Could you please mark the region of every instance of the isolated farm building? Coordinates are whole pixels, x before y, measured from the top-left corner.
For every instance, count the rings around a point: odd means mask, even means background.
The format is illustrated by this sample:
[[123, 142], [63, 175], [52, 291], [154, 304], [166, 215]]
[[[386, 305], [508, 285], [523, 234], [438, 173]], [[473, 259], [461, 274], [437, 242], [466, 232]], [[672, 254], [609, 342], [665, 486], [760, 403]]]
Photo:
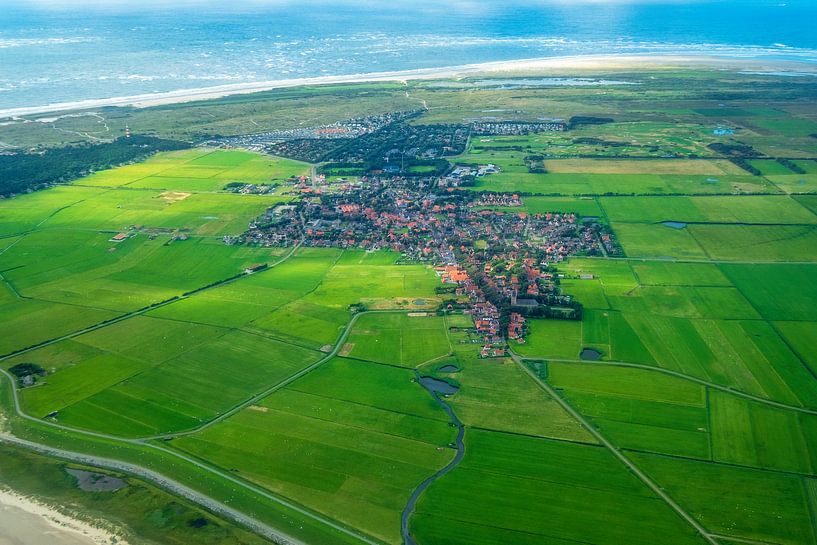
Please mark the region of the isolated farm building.
[[125, 240], [129, 237], [129, 234], [125, 233], [118, 233], [109, 239], [109, 242], [119, 243]]
[[254, 264], [249, 266], [244, 270], [245, 274], [251, 274], [255, 272], [257, 272], [266, 268], [268, 264], [264, 263], [257, 263], [259, 264]]

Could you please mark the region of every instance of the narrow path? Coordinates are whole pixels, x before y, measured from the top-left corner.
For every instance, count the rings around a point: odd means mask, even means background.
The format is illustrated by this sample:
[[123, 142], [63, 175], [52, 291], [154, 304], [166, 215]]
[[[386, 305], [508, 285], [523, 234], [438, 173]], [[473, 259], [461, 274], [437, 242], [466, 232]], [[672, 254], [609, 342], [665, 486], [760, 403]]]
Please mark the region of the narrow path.
[[[449, 416], [452, 425], [457, 426], [457, 436], [455, 440], [456, 453], [453, 459], [445, 466], [426, 479], [413, 491], [401, 516], [401, 532], [404, 545], [418, 545], [412, 537], [409, 530], [409, 521], [418, 500], [423, 493], [433, 482], [447, 474], [459, 464], [464, 456], [465, 451], [464, 440], [465, 427], [456, 415], [451, 406], [444, 402], [438, 393], [426, 388], [432, 396], [441, 406]], [[415, 369], [415, 374], [418, 381], [419, 382], [420, 374]]]
[[588, 421], [560, 396], [550, 385], [543, 381], [525, 365], [520, 357], [513, 353], [511, 355], [514, 362], [535, 381], [535, 383], [585, 428], [622, 463], [637, 477], [683, 519], [687, 522], [711, 545], [719, 545], [715, 538], [694, 518], [687, 512], [660, 487], [625, 456], [610, 442]]
[[633, 368], [662, 373], [689, 381], [697, 383], [704, 386], [778, 408], [813, 415], [817, 415], [817, 410], [787, 404], [758, 396], [726, 386], [717, 384], [692, 376], [675, 371], [655, 366], [627, 362], [602, 360], [592, 361], [570, 359], [548, 358], [537, 358], [523, 357], [515, 356], [521, 361], [540, 361], [544, 360], [554, 362], [587, 365], [605, 365], [615, 367]]

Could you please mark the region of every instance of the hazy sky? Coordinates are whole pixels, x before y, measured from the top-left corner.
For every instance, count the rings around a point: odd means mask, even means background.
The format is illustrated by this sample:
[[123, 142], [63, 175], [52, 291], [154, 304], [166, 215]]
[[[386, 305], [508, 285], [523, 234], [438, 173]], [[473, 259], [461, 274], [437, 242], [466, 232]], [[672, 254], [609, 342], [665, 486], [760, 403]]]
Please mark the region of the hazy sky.
[[222, 0], [0, 0], [0, 6], [8, 6], [22, 8], [41, 8], [45, 9], [64, 8], [75, 9], [79, 7], [99, 9], [133, 10], [156, 9], [176, 9], [202, 6], [225, 9], [257, 8], [309, 4], [355, 6], [386, 10], [440, 8], [464, 11], [470, 10], [481, 11], [494, 6], [505, 6], [509, 4], [540, 5], [556, 4], [565, 5], [588, 4], [610, 5], [623, 4], [673, 4], [718, 3], [731, 2], [737, 5], [748, 3], [779, 5], [787, 3], [794, 4], [813, 0], [704, 0], [391, 0], [387, 1], [381, 0], [233, 0], [229, 2]]

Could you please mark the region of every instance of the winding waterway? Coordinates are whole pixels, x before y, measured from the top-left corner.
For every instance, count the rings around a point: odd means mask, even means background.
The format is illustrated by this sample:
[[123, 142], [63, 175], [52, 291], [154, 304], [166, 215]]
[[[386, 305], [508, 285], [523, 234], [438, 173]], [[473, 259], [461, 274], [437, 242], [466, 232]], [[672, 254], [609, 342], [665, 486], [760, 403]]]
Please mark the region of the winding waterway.
[[[417, 372], [417, 380], [432, 396], [436, 400], [449, 416], [451, 422], [458, 430], [455, 441], [456, 453], [453, 459], [445, 466], [422, 482], [411, 495], [403, 511], [401, 519], [401, 531], [404, 545], [418, 545], [409, 532], [409, 520], [420, 496], [433, 482], [447, 474], [460, 463], [465, 453], [464, 440], [464, 426], [450, 406], [439, 395], [439, 382], [445, 382], [431, 377], [421, 377]], [[446, 382], [454, 392], [459, 389]], [[433, 382], [422, 379], [432, 379]]]

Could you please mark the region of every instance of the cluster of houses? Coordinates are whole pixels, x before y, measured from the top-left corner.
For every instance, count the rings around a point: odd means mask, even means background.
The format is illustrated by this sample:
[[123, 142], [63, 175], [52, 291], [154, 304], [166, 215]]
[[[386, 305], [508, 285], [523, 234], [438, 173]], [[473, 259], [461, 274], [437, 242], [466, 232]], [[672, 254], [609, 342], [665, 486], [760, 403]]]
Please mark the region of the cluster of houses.
[[557, 119], [538, 122], [506, 121], [496, 120], [491, 121], [487, 120], [473, 123], [471, 129], [473, 135], [525, 135], [543, 132], [559, 132], [567, 130], [567, 123], [563, 120]]
[[491, 174], [495, 174], [501, 172], [500, 168], [492, 163], [487, 165], [457, 165], [447, 174], [439, 180], [439, 186], [443, 188], [455, 188], [472, 182], [476, 179]]
[[479, 207], [519, 207], [523, 206], [523, 202], [518, 194], [502, 193], [481, 193], [478, 199], [472, 204]]
[[576, 305], [569, 296], [561, 293], [553, 266], [571, 255], [603, 255], [604, 239], [614, 248], [615, 240], [597, 223], [585, 222], [574, 213], [529, 214], [523, 211], [508, 211], [483, 207], [522, 206], [519, 196], [510, 194], [479, 194], [441, 189], [435, 177], [413, 178], [372, 176], [320, 193], [304, 193], [299, 201], [290, 205], [279, 205], [255, 220], [237, 242], [263, 246], [288, 246], [296, 244], [315, 247], [360, 248], [369, 250], [388, 249], [402, 254], [404, 262], [437, 264], [444, 282], [456, 285], [456, 295], [467, 298], [477, 332], [483, 335], [491, 355], [505, 337], [524, 342], [525, 316], [553, 315], [553, 309], [571, 309]]
[[226, 185], [224, 189], [229, 192], [245, 195], [254, 195], [269, 194], [275, 192], [276, 186], [272, 184], [258, 184], [238, 182], [231, 182]]

